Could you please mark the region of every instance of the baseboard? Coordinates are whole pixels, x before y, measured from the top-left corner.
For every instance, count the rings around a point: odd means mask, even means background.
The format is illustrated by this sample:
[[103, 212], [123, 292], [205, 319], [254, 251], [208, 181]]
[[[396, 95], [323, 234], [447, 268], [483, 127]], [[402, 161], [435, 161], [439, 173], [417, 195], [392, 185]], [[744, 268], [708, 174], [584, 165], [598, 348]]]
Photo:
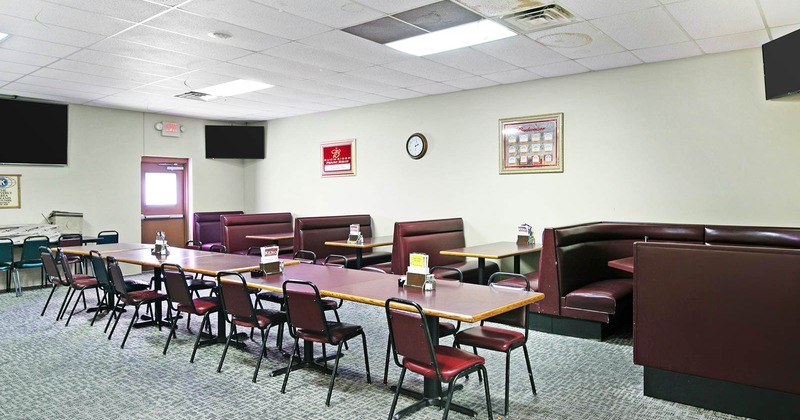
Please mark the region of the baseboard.
[[594, 321], [583, 320], [537, 313], [529, 313], [529, 329], [538, 331], [580, 338], [593, 339], [601, 341], [610, 335], [614, 329], [612, 325]]
[[735, 383], [685, 374], [648, 367], [644, 367], [644, 395], [650, 397], [676, 402], [740, 416], [757, 419], [800, 419], [800, 395]]

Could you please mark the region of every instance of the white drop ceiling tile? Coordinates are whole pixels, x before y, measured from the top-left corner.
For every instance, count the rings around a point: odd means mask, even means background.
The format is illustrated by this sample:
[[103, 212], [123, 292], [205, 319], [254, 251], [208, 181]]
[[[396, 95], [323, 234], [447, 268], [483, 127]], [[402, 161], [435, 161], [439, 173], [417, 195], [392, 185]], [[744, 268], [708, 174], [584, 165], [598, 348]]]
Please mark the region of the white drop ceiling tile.
[[382, 64], [396, 61], [400, 61], [409, 58], [408, 54], [399, 51], [348, 33], [338, 30], [333, 30], [302, 39], [297, 42], [320, 49], [336, 53], [368, 62], [374, 64]]
[[45, 66], [59, 59], [54, 57], [18, 51], [2, 48], [0, 48], [0, 62], [13, 62], [37, 66]]
[[708, 54], [751, 48], [759, 48], [765, 43], [770, 41], [766, 30], [760, 30], [751, 32], [704, 39], [697, 40], [697, 43], [703, 51]]
[[524, 69], [517, 69], [515, 70], [484, 75], [483, 77], [492, 80], [501, 84], [506, 84], [515, 83], [539, 79], [543, 78], [539, 75]]
[[103, 39], [102, 35], [55, 26], [51, 26], [46, 28], [32, 20], [27, 20], [5, 15], [0, 15], [0, 27], [4, 33], [8, 33], [12, 36], [21, 36], [38, 40], [64, 44], [79, 47], [86, 47], [95, 43]]
[[759, 3], [766, 19], [768, 26], [773, 27], [795, 24], [800, 20], [800, 2], [796, 0], [761, 0]]
[[318, 101], [319, 103], [330, 106], [341, 108], [346, 108], [365, 105], [363, 104], [365, 103], [356, 101], [350, 99], [338, 98], [328, 97], [330, 98], [325, 98]]
[[443, 65], [422, 57], [416, 57], [405, 60], [386, 64], [383, 66], [389, 68], [416, 76], [433, 81], [439, 82], [468, 77], [472, 75], [449, 66]]
[[464, 48], [462, 49], [449, 51], [427, 56], [428, 59], [466, 72], [475, 75], [479, 75], [511, 70], [517, 67], [513, 65], [471, 48]]
[[545, 78], [565, 76], [569, 75], [582, 73], [590, 71], [588, 68], [574, 61], [564, 61], [566, 62], [555, 63], [542, 66], [531, 67], [526, 69], [540, 75]]
[[0, 48], [9, 50], [33, 52], [43, 55], [62, 58], [79, 51], [79, 48], [73, 46], [38, 40], [21, 36], [12, 36], [0, 43]]
[[57, 79], [51, 78], [51, 75], [45, 72], [37, 72], [32, 75], [27, 75], [16, 82], [32, 85], [51, 88], [81, 91], [94, 94], [103, 95], [112, 95], [126, 89], [124, 87], [120, 88], [116, 88], [90, 83], [83, 83], [61, 79]]
[[453, 92], [462, 90], [454, 86], [443, 83], [432, 83], [430, 84], [422, 85], [413, 87], [408, 89], [415, 91], [428, 95], [433, 95]]
[[682, 27], [695, 39], [709, 38], [737, 33], [754, 31], [765, 28], [755, 1], [751, 0], [696, 0], [670, 4], [665, 6]]
[[155, 86], [176, 89], [182, 92], [195, 91], [211, 86], [236, 80], [231, 77], [213, 73], [197, 71], [185, 74], [172, 78], [168, 78], [160, 80], [154, 83]]
[[508, 38], [474, 46], [472, 48], [504, 61], [520, 67], [529, 67], [568, 60], [566, 57], [538, 43], [529, 37], [521, 36], [514, 36]]
[[703, 51], [699, 48], [695, 42], [682, 42], [682, 43], [666, 45], [656, 47], [639, 49], [631, 51], [636, 56], [643, 61], [648, 63], [686, 58], [703, 54]]
[[341, 28], [347, 27], [380, 18], [385, 16], [384, 14], [355, 2], [347, 0], [326, 0], [322, 2], [315, 0], [254, 0], [255, 2], [267, 5], [279, 10], [303, 17], [332, 27]]
[[140, 22], [149, 17], [167, 10], [167, 7], [153, 2], [124, 0], [107, 0], [97, 1], [75, 0], [46, 0], [50, 3], [55, 3], [81, 10], [97, 13], [135, 22]]
[[387, 14], [394, 14], [420, 7], [440, 1], [441, 0], [354, 0], [354, 2], [367, 6]]
[[211, 38], [207, 41], [154, 28], [145, 26], [138, 26], [118, 35], [116, 39], [144, 45], [155, 48], [178, 53], [210, 58], [215, 60], [226, 61], [241, 57], [253, 53], [251, 51], [234, 47], [211, 42]]
[[482, 15], [489, 17], [503, 15], [533, 7], [551, 3], [554, 1], [531, 1], [509, 0], [494, 0], [490, 1], [480, 0], [456, 0], [457, 3], [461, 3], [466, 6]]
[[[527, 34], [527, 36], [568, 58], [575, 59], [616, 53], [624, 51], [623, 47], [588, 22], [582, 22], [574, 24], [548, 29]], [[571, 44], [575, 41], [579, 41], [579, 43]]]
[[277, 86], [283, 85], [290, 80], [296, 80], [296, 76], [289, 76], [265, 70], [240, 65], [231, 63], [219, 63], [212, 66], [203, 68], [203, 71], [220, 75], [227, 76], [237, 79], [241, 79], [257, 81]]
[[577, 15], [586, 20], [595, 19], [608, 16], [622, 14], [656, 6], [659, 4], [654, 0], [604, 0], [600, 1], [594, 0], [559, 0], [555, 2], [564, 7], [569, 11]]
[[[289, 40], [255, 30], [236, 25], [231, 23], [196, 15], [179, 10], [174, 10], [146, 22], [147, 26], [153, 27], [208, 41], [218, 45], [245, 49], [251, 51], [259, 51], [289, 42]], [[213, 32], [220, 32], [232, 35], [227, 39], [217, 39], [207, 35]]]
[[31, 73], [39, 69], [41, 67], [32, 65], [10, 62], [6, 62], [0, 61], [0, 69], [6, 72], [23, 75]]
[[166, 96], [173, 97], [177, 95], [185, 93], [191, 89], [184, 88], [186, 87], [181, 88], [175, 85], [171, 86], [166, 86], [163, 84], [152, 84], [138, 87], [130, 91], [137, 92], [146, 93], [158, 96]]
[[373, 104], [389, 102], [393, 100], [393, 98], [385, 96], [374, 94], [367, 94], [351, 98], [352, 100], [357, 102], [361, 102], [365, 104]]
[[82, 103], [106, 96], [102, 94], [88, 92], [84, 90], [76, 90], [45, 86], [16, 82], [12, 82], [3, 88], [4, 94], [10, 94], [7, 92], [19, 92], [17, 96], [28, 96], [35, 94], [37, 98], [53, 99], [70, 103]]
[[295, 42], [291, 42], [272, 48], [262, 51], [262, 54], [291, 60], [315, 66], [319, 68], [339, 72], [344, 72], [360, 68], [370, 67], [371, 63], [340, 54]]
[[340, 73], [338, 74], [320, 79], [320, 81], [333, 85], [369, 93], [378, 93], [396, 89], [397, 86], [390, 85], [359, 77], [346, 73]]
[[348, 88], [341, 86], [333, 85], [320, 80], [298, 80], [294, 81], [286, 82], [286, 86], [317, 92], [323, 95], [334, 97], [347, 98], [363, 95], [363, 91]]
[[195, 0], [179, 8], [211, 18], [227, 22], [286, 39], [296, 40], [331, 30], [331, 27], [287, 13], [282, 12], [270, 7], [246, 0]]
[[396, 99], [407, 99], [425, 96], [425, 94], [407, 89], [397, 89], [391, 91], [381, 92], [381, 96], [382, 95]]
[[75, 73], [49, 68], [42, 68], [31, 75], [50, 79], [64, 83], [72, 82], [90, 85], [94, 85], [104, 87], [109, 87], [122, 90], [127, 89], [132, 89], [141, 85], [129, 80], [116, 79], [88, 74]]
[[790, 25], [772, 28], [771, 27], [772, 40], [782, 36], [795, 31], [800, 30], [800, 24], [795, 25]]
[[[13, 73], [2, 71], [0, 71], [0, 81], [5, 82], [10, 82], [18, 79], [22, 77], [24, 77], [24, 75]], [[0, 83], [0, 88], [2, 87], [2, 83]]]
[[271, 105], [272, 106], [289, 106], [293, 107], [302, 105], [308, 103], [308, 101], [303, 99], [282, 97], [283, 96], [275, 96], [270, 94], [269, 90], [258, 92], [253, 92], [241, 95], [237, 95], [239, 99], [247, 100], [258, 103]]
[[626, 52], [615, 53], [611, 54], [580, 59], [576, 60], [578, 62], [582, 65], [592, 70], [604, 70], [614, 68], [630, 66], [640, 64], [643, 62], [630, 52], [624, 51]]
[[470, 89], [474, 89], [498, 85], [498, 82], [482, 77], [478, 76], [468, 77], [469, 78], [455, 80], [444, 82], [446, 84], [457, 87], [464, 90]]
[[144, 84], [157, 82], [165, 77], [162, 76], [142, 73], [130, 70], [99, 65], [68, 59], [62, 59], [48, 66], [49, 68], [71, 72], [80, 73], [131, 81]]
[[185, 68], [156, 63], [134, 58], [126, 57], [104, 52], [84, 49], [69, 56], [69, 59], [86, 63], [120, 69], [127, 71], [136, 72], [166, 77], [170, 77], [187, 72]]
[[353, 76], [378, 82], [384, 84], [397, 87], [406, 87], [430, 83], [430, 80], [422, 78], [381, 66], [373, 66], [356, 70], [346, 73]]
[[131, 58], [192, 70], [202, 68], [216, 63], [216, 61], [208, 58], [171, 51], [140, 44], [133, 43], [113, 38], [109, 38], [90, 47], [94, 50]]
[[17, 16], [26, 19], [31, 19], [47, 30], [53, 27], [57, 27], [66, 28], [108, 36], [112, 35], [129, 27], [134, 24], [134, 22], [122, 20], [97, 13], [93, 13], [73, 8], [50, 3], [39, 3], [36, 8], [23, 16]]
[[338, 109], [338, 107], [330, 105], [318, 103], [309, 102], [301, 106], [302, 109], [304, 109], [315, 112], [324, 112], [333, 110]]
[[662, 7], [653, 7], [647, 9], [601, 18], [591, 21], [593, 25], [629, 50], [645, 48], [682, 42], [689, 40], [685, 33], [665, 11]]
[[278, 57], [259, 53], [233, 60], [230, 62], [239, 65], [267, 71], [282, 75], [287, 78], [303, 79], [323, 77], [335, 74], [335, 72], [312, 65]]

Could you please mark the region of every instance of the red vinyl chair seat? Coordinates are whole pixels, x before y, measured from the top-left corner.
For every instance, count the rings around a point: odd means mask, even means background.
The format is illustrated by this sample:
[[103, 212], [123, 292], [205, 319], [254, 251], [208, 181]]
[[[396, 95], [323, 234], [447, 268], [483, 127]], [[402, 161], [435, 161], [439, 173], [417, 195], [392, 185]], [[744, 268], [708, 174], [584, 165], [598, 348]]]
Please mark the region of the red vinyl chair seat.
[[256, 328], [263, 329], [271, 325], [278, 325], [283, 323], [287, 319], [284, 312], [268, 309], [255, 309], [255, 321], [247, 318], [241, 318], [234, 315], [232, 321], [235, 325], [250, 328]]
[[[460, 349], [448, 346], [435, 345], [434, 349], [442, 378], [444, 381], [448, 381], [459, 373], [477, 364], [484, 364], [486, 360], [482, 357]], [[438, 379], [436, 370], [428, 363], [421, 363], [407, 357], [403, 359], [403, 364], [407, 369], [431, 379]]]
[[215, 296], [210, 297], [203, 297], [194, 299], [194, 306], [193, 310], [189, 305], [178, 305], [177, 310], [182, 312], [193, 313], [197, 315], [204, 315], [209, 312], [212, 312], [221, 308], [221, 302], [219, 298]]
[[315, 331], [311, 331], [303, 329], [297, 329], [297, 334], [300, 339], [320, 343], [327, 343], [333, 345], [337, 345], [343, 340], [348, 340], [362, 334], [362, 327], [358, 325], [328, 321], [328, 326], [329, 338], [325, 334]]
[[472, 328], [464, 330], [456, 334], [456, 340], [461, 345], [477, 347], [502, 352], [506, 352], [520, 345], [525, 343], [525, 335], [517, 331], [485, 325], [479, 328]]

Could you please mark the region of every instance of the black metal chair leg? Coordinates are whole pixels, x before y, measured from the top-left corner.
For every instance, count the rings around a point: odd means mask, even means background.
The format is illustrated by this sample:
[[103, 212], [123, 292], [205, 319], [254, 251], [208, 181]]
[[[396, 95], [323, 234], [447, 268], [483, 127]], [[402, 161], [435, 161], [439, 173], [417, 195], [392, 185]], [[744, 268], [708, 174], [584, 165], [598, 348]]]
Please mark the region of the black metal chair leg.
[[54, 293], [56, 288], [57, 288], [57, 284], [54, 284], [53, 286], [46, 302], [40, 316], [44, 316], [45, 312]]
[[136, 305], [135, 310], [124, 337], [120, 347], [121, 349], [124, 348], [125, 343], [132, 328], [134, 324], [139, 317], [139, 305]]
[[232, 325], [222, 354], [221, 357], [218, 367], [217, 372], [220, 373], [225, 359], [228, 348], [232, 338], [233, 337], [237, 334], [236, 328], [234, 324], [230, 324]]

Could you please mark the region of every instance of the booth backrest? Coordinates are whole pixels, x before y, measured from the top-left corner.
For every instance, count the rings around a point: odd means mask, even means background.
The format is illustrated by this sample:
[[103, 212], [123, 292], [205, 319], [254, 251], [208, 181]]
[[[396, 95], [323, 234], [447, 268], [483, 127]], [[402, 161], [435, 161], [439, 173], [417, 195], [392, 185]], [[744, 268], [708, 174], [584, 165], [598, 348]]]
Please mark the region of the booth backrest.
[[220, 219], [221, 215], [243, 214], [243, 211], [224, 211], [220, 212], [195, 212], [193, 216], [194, 217], [193, 226], [193, 240], [203, 243], [202, 249], [207, 249], [212, 245], [221, 243], [221, 228]]
[[465, 261], [465, 257], [458, 257], [441, 255], [439, 251], [454, 248], [461, 248], [465, 247], [464, 227], [462, 218], [441, 219], [401, 222], [395, 222], [392, 255], [392, 273], [406, 273], [409, 262], [409, 254], [413, 252], [421, 252], [429, 255], [429, 266], [437, 266], [458, 263]]
[[707, 225], [705, 228], [705, 243], [712, 245], [746, 245], [800, 249], [800, 228], [780, 227], [761, 227], [739, 226], [721, 226]]
[[[300, 217], [296, 218], [294, 224], [294, 231], [293, 252], [300, 250], [305, 250], [314, 252], [320, 264], [329, 254], [346, 254], [350, 251], [345, 248], [330, 246], [323, 244], [327, 241], [344, 240], [348, 238], [351, 224], [359, 224], [362, 237], [373, 237], [371, 222], [371, 217], [368, 213], [358, 215], [349, 215]], [[364, 250], [364, 256], [370, 253]]]
[[[277, 213], [267, 213], [232, 215], [221, 215], [222, 238], [222, 242], [227, 248], [229, 253], [246, 253], [250, 246], [262, 246], [269, 245], [264, 240], [247, 239], [245, 235], [272, 233], [292, 232], [292, 214], [289, 212], [281, 212]], [[284, 252], [289, 252], [290, 248], [290, 241], [285, 241], [278, 244]]]

